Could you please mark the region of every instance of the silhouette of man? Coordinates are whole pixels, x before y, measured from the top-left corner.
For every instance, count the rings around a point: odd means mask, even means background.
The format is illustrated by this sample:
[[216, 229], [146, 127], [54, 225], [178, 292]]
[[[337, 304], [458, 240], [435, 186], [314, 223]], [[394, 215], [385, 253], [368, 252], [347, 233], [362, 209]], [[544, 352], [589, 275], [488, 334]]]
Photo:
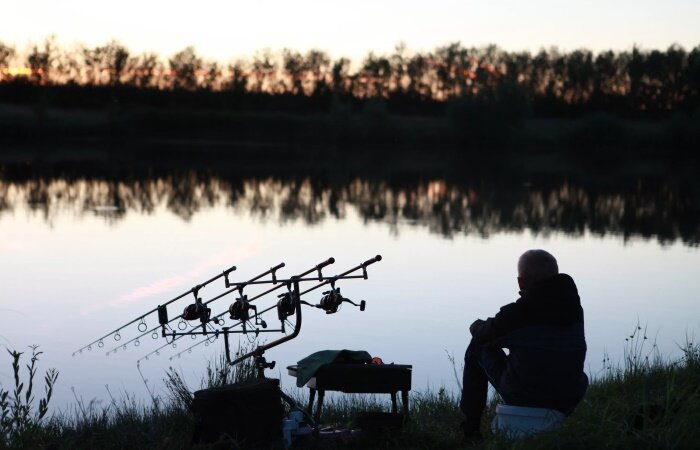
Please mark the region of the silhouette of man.
[[[488, 383], [492, 384], [506, 404], [555, 409], [568, 416], [581, 400], [588, 386], [588, 379], [583, 370], [586, 349], [583, 312], [575, 283], [569, 275], [559, 273], [556, 259], [545, 250], [529, 250], [520, 257], [518, 263], [518, 282], [521, 297], [515, 302], [503, 306], [496, 315], [485, 320], [478, 319], [469, 327], [472, 338], [465, 354], [462, 397], [460, 407], [465, 416], [464, 431], [467, 438], [479, 438], [481, 417], [486, 404]], [[508, 356], [502, 348], [510, 350]]]

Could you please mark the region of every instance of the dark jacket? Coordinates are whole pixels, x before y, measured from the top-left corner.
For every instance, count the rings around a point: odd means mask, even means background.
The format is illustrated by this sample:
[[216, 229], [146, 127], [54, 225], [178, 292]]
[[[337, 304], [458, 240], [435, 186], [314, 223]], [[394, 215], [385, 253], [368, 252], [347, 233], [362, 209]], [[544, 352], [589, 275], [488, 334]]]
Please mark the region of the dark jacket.
[[525, 406], [554, 408], [568, 414], [582, 398], [588, 386], [588, 379], [583, 370], [586, 351], [583, 310], [575, 283], [569, 275], [559, 274], [553, 277], [540, 281], [527, 291], [521, 292], [521, 296], [516, 302], [503, 306], [495, 316], [484, 321], [476, 321], [470, 328], [474, 340], [480, 344], [510, 349], [500, 384], [516, 402]]

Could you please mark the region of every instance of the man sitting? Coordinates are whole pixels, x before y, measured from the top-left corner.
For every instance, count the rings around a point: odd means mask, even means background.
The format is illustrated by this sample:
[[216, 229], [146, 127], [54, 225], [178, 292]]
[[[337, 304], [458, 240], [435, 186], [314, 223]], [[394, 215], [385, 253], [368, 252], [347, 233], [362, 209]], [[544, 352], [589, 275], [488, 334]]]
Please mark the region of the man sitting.
[[[556, 259], [545, 250], [528, 250], [518, 260], [518, 281], [521, 296], [516, 302], [504, 305], [496, 315], [485, 320], [476, 320], [470, 327], [472, 338], [465, 355], [462, 397], [460, 407], [465, 416], [464, 431], [468, 438], [480, 438], [480, 424], [483, 411], [486, 405], [488, 382], [492, 384], [507, 405], [555, 409], [568, 416], [584, 396], [589, 381], [583, 370], [586, 349], [583, 312], [575, 283], [569, 275], [559, 273]], [[508, 356], [502, 348], [510, 350]]]

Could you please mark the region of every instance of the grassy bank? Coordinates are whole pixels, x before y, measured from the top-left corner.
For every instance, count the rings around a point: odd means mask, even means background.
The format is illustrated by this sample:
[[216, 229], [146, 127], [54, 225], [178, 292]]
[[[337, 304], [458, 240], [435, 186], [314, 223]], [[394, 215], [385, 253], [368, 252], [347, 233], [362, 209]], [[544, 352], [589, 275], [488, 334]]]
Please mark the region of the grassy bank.
[[[463, 442], [459, 429], [461, 417], [457, 407], [458, 398], [444, 391], [412, 392], [411, 421], [399, 432], [367, 436], [351, 443], [308, 443], [305, 448], [471, 448], [494, 449], [506, 448], [527, 449], [565, 448], [570, 449], [611, 448], [695, 448], [700, 439], [700, 345], [689, 342], [683, 347], [683, 357], [674, 361], [665, 360], [653, 351], [644, 351], [643, 332], [639, 330], [632, 336], [622, 364], [612, 365], [606, 360], [604, 372], [593, 380], [584, 400], [560, 430], [516, 441], [510, 441], [488, 430], [488, 423], [493, 416], [495, 401], [491, 404], [484, 419], [485, 440], [475, 444]], [[167, 381], [173, 396], [144, 406], [131, 398], [114, 399], [106, 406], [78, 403], [69, 411], [36, 421], [29, 413], [22, 423], [12, 424], [12, 392], [7, 395], [3, 409], [3, 433], [0, 448], [189, 448], [194, 425], [187, 408], [188, 392], [178, 375], [171, 370]], [[328, 403], [324, 410], [324, 422], [349, 426], [358, 411], [386, 408], [386, 404], [376, 398], [364, 396], [342, 396]], [[203, 385], [218, 385], [240, 379], [243, 374], [233, 371], [221, 371], [222, 364], [216, 363], [209, 367]], [[232, 442], [222, 442], [210, 448], [242, 448]]]

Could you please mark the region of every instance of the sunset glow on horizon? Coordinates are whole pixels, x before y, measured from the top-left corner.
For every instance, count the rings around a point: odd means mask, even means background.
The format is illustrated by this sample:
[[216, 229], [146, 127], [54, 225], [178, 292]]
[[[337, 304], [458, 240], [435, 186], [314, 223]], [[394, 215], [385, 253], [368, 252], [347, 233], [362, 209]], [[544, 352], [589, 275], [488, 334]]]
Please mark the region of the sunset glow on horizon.
[[345, 56], [355, 60], [363, 58], [368, 52], [387, 53], [402, 41], [410, 51], [423, 51], [458, 41], [467, 46], [497, 45], [509, 51], [527, 50], [535, 53], [541, 48], [559, 47], [562, 51], [584, 48], [597, 52], [605, 50], [629, 50], [633, 47], [664, 49], [675, 43], [689, 49], [700, 44], [700, 4], [687, 0], [673, 0], [665, 3], [646, 1], [594, 2], [572, 1], [563, 8], [559, 2], [549, 1], [525, 2], [505, 1], [486, 3], [446, 1], [431, 2], [429, 10], [420, 2], [354, 2], [351, 8], [341, 3], [319, 4], [310, 0], [291, 3], [274, 0], [251, 3], [231, 3], [203, 0], [195, 8], [171, 2], [155, 1], [148, 2], [124, 1], [118, 7], [80, 0], [57, 2], [40, 0], [30, 3], [14, 2], [6, 13], [0, 41], [15, 46], [19, 52], [53, 34], [62, 46], [82, 43], [91, 47], [116, 39], [135, 52], [154, 51], [162, 55], [170, 55], [191, 44], [205, 57], [221, 61], [249, 56], [259, 50], [290, 48], [301, 51], [316, 48], [326, 51], [333, 57]]

